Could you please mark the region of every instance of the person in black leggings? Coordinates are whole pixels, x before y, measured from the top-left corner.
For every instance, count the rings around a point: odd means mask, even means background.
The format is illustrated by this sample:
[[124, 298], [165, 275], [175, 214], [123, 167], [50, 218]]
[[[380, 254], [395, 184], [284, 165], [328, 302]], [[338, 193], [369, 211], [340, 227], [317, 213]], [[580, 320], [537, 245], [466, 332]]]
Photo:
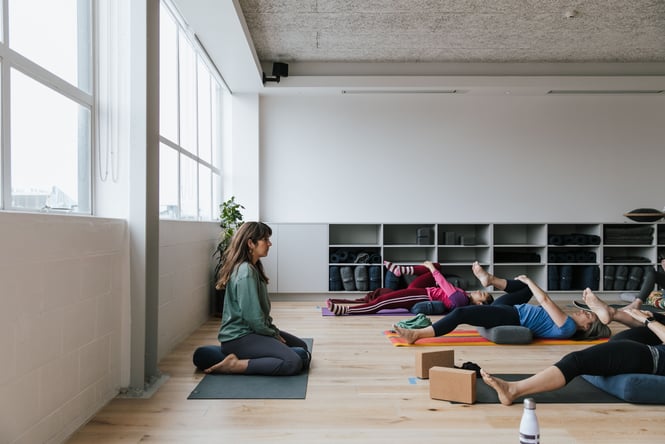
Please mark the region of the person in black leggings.
[[623, 311], [635, 321], [651, 331], [660, 341], [660, 345], [649, 345], [632, 340], [622, 339], [616, 339], [565, 355], [560, 361], [532, 376], [518, 381], [506, 381], [496, 377], [481, 368], [481, 375], [486, 384], [495, 389], [502, 404], [509, 405], [517, 398], [531, 394], [555, 390], [564, 386], [577, 376], [582, 375], [610, 376], [622, 374], [635, 373], [665, 375], [665, 325], [651, 316], [649, 312], [630, 308]]
[[[524, 326], [530, 329], [535, 337], [562, 339], [572, 338], [579, 339], [588, 339], [594, 337], [608, 337], [611, 333], [610, 329], [599, 320], [596, 314], [582, 310], [568, 315], [551, 300], [548, 295], [527, 276], [519, 276], [512, 280], [501, 279], [506, 283], [502, 286], [508, 293], [495, 301], [493, 305], [476, 305], [456, 308], [447, 315], [430, 326], [419, 329], [409, 329], [393, 325], [394, 330], [411, 345], [420, 339], [436, 337], [449, 333], [462, 323], [478, 327], [490, 328], [506, 325]], [[526, 304], [532, 293], [539, 302], [538, 306]], [[486, 272], [489, 283], [498, 279]], [[486, 286], [481, 278], [481, 283]]]

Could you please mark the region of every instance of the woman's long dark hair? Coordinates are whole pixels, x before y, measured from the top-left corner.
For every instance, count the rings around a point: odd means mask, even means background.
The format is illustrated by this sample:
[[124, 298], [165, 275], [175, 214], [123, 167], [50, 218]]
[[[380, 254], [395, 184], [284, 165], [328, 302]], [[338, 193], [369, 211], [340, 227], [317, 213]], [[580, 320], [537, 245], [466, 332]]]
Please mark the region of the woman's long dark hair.
[[[251, 265], [252, 255], [248, 243], [250, 239], [254, 244], [260, 240], [269, 238], [272, 234], [272, 230], [267, 224], [260, 222], [244, 222], [238, 229], [233, 236], [228, 247], [224, 253], [223, 260], [223, 264], [219, 272], [216, 288], [220, 290], [226, 287], [231, 275], [238, 265], [244, 262], [249, 262]], [[267, 284], [269, 280], [265, 272], [260, 259], [254, 266], [257, 270], [261, 279]]]

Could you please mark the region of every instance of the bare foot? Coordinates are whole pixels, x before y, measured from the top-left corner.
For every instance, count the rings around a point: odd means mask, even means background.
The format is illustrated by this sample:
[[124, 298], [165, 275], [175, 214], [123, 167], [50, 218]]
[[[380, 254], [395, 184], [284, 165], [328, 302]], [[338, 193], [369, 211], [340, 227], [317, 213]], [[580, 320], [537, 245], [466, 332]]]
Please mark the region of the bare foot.
[[494, 377], [488, 373], [483, 369], [480, 370], [483, 379], [486, 384], [494, 389], [497, 393], [501, 404], [506, 405], [510, 405], [514, 402], [515, 396], [511, 389], [511, 383], [502, 379]]
[[637, 298], [634, 300], [629, 304], [624, 307], [621, 308], [622, 311], [626, 311], [631, 309], [635, 309], [640, 310], [643, 303], [642, 299]]
[[489, 286], [491, 281], [492, 276], [486, 270], [482, 268], [478, 261], [475, 261], [472, 265], [472, 270], [474, 274], [481, 284], [485, 287]]
[[396, 326], [398, 325], [393, 325], [393, 329], [397, 332], [399, 336], [405, 339], [407, 343], [412, 344], [416, 342], [419, 338], [419, 330], [411, 329], [407, 329]]
[[213, 373], [219, 373], [223, 374], [234, 373], [234, 369], [237, 368], [240, 361], [235, 354], [228, 354], [223, 360], [216, 364], [204, 370], [204, 373], [212, 374]]
[[613, 314], [615, 310], [603, 301], [598, 298], [588, 287], [583, 292], [582, 296], [584, 301], [589, 307], [598, 317], [600, 321], [604, 324], [609, 324], [613, 318]]

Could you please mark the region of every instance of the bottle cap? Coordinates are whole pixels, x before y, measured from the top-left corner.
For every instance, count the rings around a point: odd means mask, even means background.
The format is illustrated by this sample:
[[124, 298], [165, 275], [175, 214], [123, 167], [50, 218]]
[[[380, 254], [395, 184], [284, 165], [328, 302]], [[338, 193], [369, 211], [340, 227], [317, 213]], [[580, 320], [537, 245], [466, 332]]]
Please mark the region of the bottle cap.
[[534, 409], [536, 408], [536, 404], [533, 398], [528, 398], [524, 399], [524, 408], [533, 410]]

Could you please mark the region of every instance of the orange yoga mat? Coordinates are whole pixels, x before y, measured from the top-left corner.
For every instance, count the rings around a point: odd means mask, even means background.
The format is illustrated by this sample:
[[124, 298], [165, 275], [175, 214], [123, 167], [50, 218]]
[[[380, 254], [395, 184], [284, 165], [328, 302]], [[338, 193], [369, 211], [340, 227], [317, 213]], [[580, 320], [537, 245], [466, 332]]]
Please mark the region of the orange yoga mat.
[[[384, 334], [394, 346], [400, 347], [417, 346], [440, 346], [453, 345], [470, 346], [507, 345], [509, 344], [497, 344], [485, 338], [479, 334], [477, 330], [456, 330], [446, 335], [438, 337], [421, 339], [413, 344], [409, 344], [393, 330], [385, 330]], [[578, 341], [569, 339], [550, 339], [536, 338], [529, 344], [524, 345], [576, 345], [582, 344], [591, 345], [606, 342], [610, 338], [604, 338], [593, 340]]]

